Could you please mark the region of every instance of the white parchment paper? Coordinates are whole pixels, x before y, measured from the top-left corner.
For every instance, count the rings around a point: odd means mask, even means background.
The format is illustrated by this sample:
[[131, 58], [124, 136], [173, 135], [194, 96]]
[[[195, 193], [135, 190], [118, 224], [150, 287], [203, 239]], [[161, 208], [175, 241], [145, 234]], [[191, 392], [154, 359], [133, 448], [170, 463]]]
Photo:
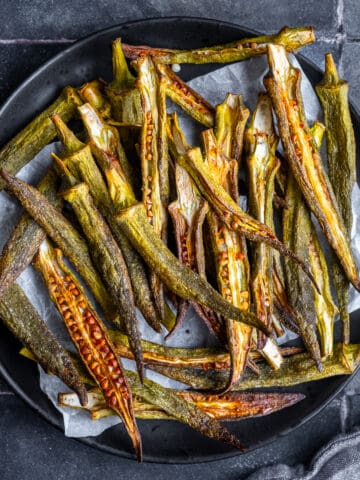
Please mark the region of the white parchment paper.
[[[264, 90], [262, 80], [268, 69], [265, 56], [251, 59], [245, 62], [229, 65], [193, 80], [188, 84], [214, 105], [223, 101], [227, 93], [241, 93], [245, 103], [251, 110], [255, 107], [258, 93]], [[64, 421], [65, 435], [74, 437], [95, 436], [111, 426], [120, 422], [118, 417], [110, 417], [95, 421], [91, 421], [87, 412], [57, 407], [57, 394], [69, 390], [57, 377], [48, 375], [39, 367], [41, 388], [48, 396], [56, 408], [61, 411]], [[18, 281], [39, 313], [66, 348], [74, 349], [59, 315], [48, 296], [39, 274], [30, 267], [23, 272]], [[190, 311], [182, 326], [166, 345], [189, 347], [212, 345], [214, 341], [208, 333], [206, 328], [194, 312]], [[0, 248], [5, 243], [21, 213], [21, 209], [16, 201], [12, 199], [5, 193], [0, 192], [0, 205], [2, 213], [0, 220]], [[19, 177], [33, 184], [37, 183], [51, 163], [50, 156], [56, 145], [49, 145], [40, 152], [35, 159], [20, 172]], [[308, 79], [303, 75], [302, 90], [307, 117], [310, 124], [317, 119], [321, 119], [321, 109], [315, 93]], [[360, 211], [360, 190], [356, 184], [353, 194], [353, 213], [352, 246], [358, 266], [360, 264], [360, 215], [356, 212]], [[189, 142], [194, 145], [198, 145], [201, 128], [186, 115], [177, 109], [180, 117], [180, 121]], [[163, 336], [154, 332], [145, 322], [139, 313], [140, 324], [143, 338], [159, 343], [164, 344]], [[147, 370], [147, 376], [167, 387], [177, 388], [185, 387], [178, 383]], [[360, 308], [360, 297], [352, 287], [349, 308], [350, 312]], [[123, 360], [126, 368], [134, 369], [133, 361]], [[292, 57], [293, 64], [299, 66], [296, 59]], [[280, 339], [285, 342], [290, 336]]]

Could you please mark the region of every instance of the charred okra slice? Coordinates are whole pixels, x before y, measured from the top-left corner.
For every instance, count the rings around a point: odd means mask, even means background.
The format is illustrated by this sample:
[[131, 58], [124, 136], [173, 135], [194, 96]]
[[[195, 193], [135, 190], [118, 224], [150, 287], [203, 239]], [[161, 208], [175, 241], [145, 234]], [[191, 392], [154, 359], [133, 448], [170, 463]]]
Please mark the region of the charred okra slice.
[[109, 320], [114, 320], [114, 315], [115, 307], [113, 302], [102, 282], [100, 277], [93, 265], [86, 242], [71, 224], [38, 190], [17, 178], [2, 170], [0, 172], [6, 183], [6, 188], [21, 202], [23, 206], [32, 217], [44, 230], [47, 234], [57, 245], [61, 247], [65, 254], [90, 288], [95, 298], [101, 306], [106, 316]]
[[269, 45], [268, 50], [268, 57], [270, 68], [269, 75], [264, 79], [264, 83], [270, 95], [278, 121], [280, 135], [291, 169], [309, 207], [318, 220], [326, 238], [334, 250], [340, 261], [349, 280], [356, 289], [360, 289], [360, 283], [355, 262], [349, 244], [347, 232], [340, 215], [334, 194], [321, 161], [320, 155], [315, 142], [308, 127], [304, 113], [303, 104], [300, 90], [301, 72], [289, 63], [285, 49], [281, 46]]
[[105, 82], [98, 80], [93, 80], [93, 81], [86, 83], [76, 90], [84, 102], [84, 103], [88, 103], [96, 109], [104, 119], [110, 119], [111, 115], [111, 106], [108, 100], [104, 97], [103, 91], [105, 87]]
[[113, 345], [106, 332], [106, 328], [100, 319], [76, 278], [63, 263], [61, 251], [53, 248], [46, 239], [42, 244], [35, 260], [36, 267], [40, 270], [48, 289], [51, 298], [61, 314], [70, 336], [87, 370], [107, 399], [107, 405], [115, 411], [122, 419], [131, 439], [139, 461], [141, 461], [142, 453], [141, 440], [134, 416], [132, 404], [132, 396], [120, 359], [116, 356]]
[[[117, 160], [105, 154], [109, 148], [107, 144], [108, 140], [106, 134], [101, 135], [103, 143], [102, 169], [108, 183], [109, 192], [100, 171], [93, 158], [89, 146], [80, 142], [61, 120], [60, 117], [53, 116], [53, 120], [55, 124], [60, 138], [66, 148], [66, 154], [62, 159], [65, 165], [76, 178], [88, 184], [93, 200], [101, 213], [107, 220], [124, 256], [131, 280], [136, 304], [149, 324], [157, 331], [161, 331], [160, 321], [154, 306], [145, 268], [140, 257], [132, 247], [114, 219], [114, 212], [135, 202], [135, 197], [131, 187], [127, 181], [120, 165]], [[96, 115], [96, 111], [86, 106], [82, 113], [83, 119], [91, 135], [95, 131], [101, 131], [104, 124], [100, 116]]]
[[[194, 404], [213, 418], [224, 421], [236, 420], [244, 418], [263, 416], [276, 412], [293, 405], [304, 399], [304, 395], [300, 393], [246, 393], [232, 392], [222, 396], [198, 392], [182, 391], [173, 391], [179, 396]], [[106, 408], [106, 402], [103, 396], [99, 390], [95, 388], [88, 392], [89, 402], [85, 408], [81, 406], [76, 396], [72, 393], [60, 393], [58, 396], [58, 403], [60, 406], [78, 409], [84, 409], [90, 412], [92, 420], [94, 420], [115, 414], [111, 409]], [[157, 407], [146, 402], [141, 401], [134, 398], [134, 414], [136, 418], [147, 419], [166, 419], [171, 418], [164, 411]]]
[[157, 64], [156, 67], [160, 77], [160, 80], [164, 87], [166, 95], [174, 102], [180, 106], [185, 112], [199, 122], [208, 127], [212, 127], [214, 125], [215, 115], [214, 107], [208, 102], [198, 93], [190, 87], [179, 77], [173, 72], [171, 68], [166, 65]]
[[[325, 71], [323, 79], [315, 88], [322, 105], [326, 129], [326, 140], [328, 168], [328, 173], [345, 227], [349, 237], [352, 224], [352, 209], [351, 204], [352, 190], [356, 180], [356, 148], [355, 139], [348, 100], [348, 84], [339, 77], [332, 55], [328, 53], [325, 58]], [[344, 343], [349, 343], [350, 329], [348, 308], [349, 288], [346, 278], [339, 262], [334, 262], [333, 266], [334, 282], [337, 294], [341, 321], [342, 321], [343, 339]]]
[[201, 48], [193, 50], [177, 50], [154, 48], [143, 46], [134, 46], [123, 44], [123, 49], [126, 57], [133, 59], [147, 55], [153, 56], [157, 63], [170, 64], [193, 63], [197, 64], [206, 63], [222, 63], [240, 61], [259, 55], [266, 53], [267, 45], [271, 43], [276, 44], [283, 45], [287, 51], [293, 51], [303, 46], [313, 42], [315, 39], [313, 27], [309, 27], [293, 28], [285, 27], [276, 34], [243, 39], [223, 45]]
[[[169, 199], [168, 155], [166, 131], [166, 105], [165, 90], [160, 80], [154, 63], [149, 56], [137, 61], [136, 66], [138, 73], [137, 85], [140, 91], [143, 113], [143, 124], [141, 133], [140, 148], [142, 179], [143, 202], [145, 206], [149, 223], [153, 226], [154, 230], [161, 239], [166, 242], [167, 215], [166, 211]], [[150, 272], [150, 283], [157, 307], [163, 318], [165, 305], [163, 286], [159, 278], [154, 272]]]
[[[208, 208], [207, 202], [200, 195], [188, 173], [176, 162], [175, 165], [175, 181], [177, 193], [177, 200], [169, 205], [169, 212], [172, 218], [175, 232], [175, 236], [179, 260], [205, 279], [205, 260], [202, 228]], [[168, 117], [168, 124], [167, 133], [170, 143], [170, 151], [175, 161], [178, 156], [184, 153], [189, 147], [179, 126], [176, 113]], [[223, 323], [219, 316], [211, 310], [196, 303], [193, 304], [194, 309], [207, 325], [211, 331], [221, 339], [223, 336]], [[180, 324], [182, 320], [185, 316], [189, 306], [189, 301], [182, 300], [178, 308], [177, 321], [175, 327]]]
[[229, 303], [202, 278], [185, 265], [179, 262], [178, 260], [164, 244], [158, 236], [150, 224], [147, 219], [146, 211], [143, 204], [138, 204], [120, 212], [117, 216], [117, 221], [135, 248], [142, 256], [150, 268], [153, 269], [170, 290], [182, 298], [197, 302], [207, 307], [228, 318], [248, 324], [268, 333], [268, 328], [261, 324], [255, 315], [250, 312], [243, 312]]
[[68, 201], [73, 208], [89, 244], [92, 257], [108, 288], [109, 292], [115, 301], [120, 318], [125, 326], [125, 329], [129, 337], [130, 345], [135, 357], [138, 372], [141, 379], [144, 377], [144, 369], [141, 345], [135, 306], [135, 302], [130, 279], [124, 258], [118, 245], [112, 236], [110, 229], [98, 210], [97, 209], [89, 192], [89, 188], [86, 183], [81, 183], [62, 193], [63, 198]]
[[47, 325], [41, 318], [21, 288], [14, 282], [9, 288], [0, 301], [0, 317], [6, 326], [12, 333], [34, 356], [45, 371], [49, 371], [56, 375], [70, 388], [75, 391], [79, 398], [82, 405], [87, 404], [87, 393], [81, 378], [68, 353], [57, 340]]
[[[356, 344], [351, 344], [343, 346], [342, 344], [335, 344], [333, 357], [327, 359], [323, 364], [323, 370], [320, 372], [314, 364], [313, 360], [308, 353], [303, 353], [284, 358], [284, 362], [279, 370], [273, 370], [269, 365], [265, 364], [261, 367], [258, 374], [247, 371], [239, 383], [233, 386], [234, 391], [262, 388], [282, 387], [295, 385], [318, 380], [339, 375], [351, 375], [359, 364], [359, 358], [360, 346]], [[198, 369], [169, 367], [158, 365], [149, 365], [150, 369], [199, 390], [221, 390], [226, 386], [228, 379], [229, 371], [203, 370]]]
[[[40, 245], [46, 236], [44, 230], [26, 213], [24, 213], [17, 224], [3, 248], [0, 258], [0, 297], [1, 299], [11, 285], [26, 268], [31, 262]], [[49, 170], [40, 182], [38, 188], [54, 206], [60, 207], [61, 203], [61, 199], [57, 195], [57, 178], [54, 170]]]
[[[218, 288], [224, 298], [242, 311], [250, 311], [249, 266], [245, 238], [238, 232], [232, 231], [221, 220], [216, 212], [210, 210], [207, 216], [217, 275]], [[239, 202], [238, 185], [238, 161], [229, 156], [233, 153], [232, 144], [232, 136], [236, 130], [238, 135], [237, 141], [242, 143], [243, 129], [236, 125], [240, 113], [242, 117], [241, 124], [244, 128], [249, 112], [243, 104], [240, 96], [228, 95], [223, 104], [216, 108], [216, 125], [217, 139], [212, 130], [203, 131], [202, 138], [205, 151], [205, 164], [216, 180], [233, 199], [237, 203]], [[231, 372], [225, 390], [229, 390], [241, 377], [246, 367], [252, 334], [252, 330], [249, 326], [240, 324], [229, 318], [225, 318], [227, 338], [231, 361]], [[234, 104], [234, 111], [229, 111], [230, 104]], [[236, 108], [241, 111], [236, 114]], [[240, 151], [242, 146], [238, 144]]]
[[[52, 114], [57, 113], [61, 115], [65, 122], [69, 121], [77, 112], [77, 107], [82, 103], [80, 98], [72, 87], [65, 87], [60, 95], [51, 105], [32, 121], [0, 150], [0, 167], [12, 174], [15, 174], [35, 156], [41, 150], [56, 137], [56, 131], [49, 117]], [[0, 189], [4, 188], [4, 183], [0, 179]]]
[[301, 267], [313, 281], [312, 275], [306, 264], [285, 246], [276, 236], [272, 230], [243, 211], [240, 207], [217, 181], [209, 170], [203, 159], [201, 152], [199, 148], [194, 148], [187, 151], [186, 154], [179, 157], [178, 161], [187, 171], [193, 179], [196, 185], [227, 227], [232, 230], [237, 231], [251, 241], [264, 242], [284, 255], [292, 259], [301, 266]]
[[[276, 157], [275, 152], [278, 141], [274, 131], [272, 116], [271, 99], [265, 94], [260, 94], [249, 126], [245, 134], [246, 141], [249, 190], [249, 209], [254, 218], [273, 229], [273, 201], [275, 176], [280, 164]], [[263, 243], [258, 243], [253, 246], [253, 259], [251, 277], [251, 284], [255, 313], [265, 325], [271, 326], [273, 313], [272, 290], [272, 274], [273, 250], [267, 245]], [[267, 339], [260, 333], [258, 337], [257, 346], [274, 370], [280, 368], [282, 361], [281, 355], [276, 343], [271, 339]]]
[[[316, 317], [315, 313], [313, 292], [311, 283], [304, 273], [298, 269], [294, 269], [292, 264], [285, 258], [285, 281], [288, 297], [293, 308], [300, 314], [297, 318], [303, 320], [298, 326], [301, 331], [301, 336], [308, 350], [319, 368], [321, 369], [321, 363], [320, 359], [321, 355], [316, 333]], [[285, 199], [289, 207], [283, 211], [283, 237], [284, 243], [298, 255], [305, 262], [309, 263], [309, 247], [311, 231], [311, 220], [310, 213], [307, 208], [300, 190], [293, 175], [289, 172], [287, 183]]]

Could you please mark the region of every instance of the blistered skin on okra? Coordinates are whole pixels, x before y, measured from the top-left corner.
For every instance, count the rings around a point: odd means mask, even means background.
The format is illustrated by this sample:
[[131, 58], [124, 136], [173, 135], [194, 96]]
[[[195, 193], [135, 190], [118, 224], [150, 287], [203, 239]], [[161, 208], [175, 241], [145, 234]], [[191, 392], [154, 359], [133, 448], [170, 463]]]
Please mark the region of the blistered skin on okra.
[[[234, 391], [262, 388], [290, 386], [308, 382], [315, 381], [334, 376], [341, 375], [351, 375], [359, 364], [359, 357], [360, 349], [359, 345], [351, 344], [343, 346], [342, 344], [335, 344], [334, 351], [334, 355], [323, 363], [323, 370], [320, 372], [314, 364], [313, 360], [308, 353], [297, 354], [290, 357], [285, 358], [280, 370], [274, 370], [267, 364], [263, 365], [258, 374], [247, 371], [239, 383], [233, 386]], [[227, 382], [229, 373], [228, 371], [202, 370], [198, 369], [169, 367], [157, 365], [148, 365], [150, 369], [168, 377], [181, 382], [197, 390], [220, 390], [224, 388]]]
[[[167, 214], [166, 209], [168, 204], [169, 194], [168, 159], [166, 128], [166, 108], [165, 89], [161, 82], [154, 62], [147, 56], [136, 63], [138, 74], [137, 86], [140, 92], [144, 119], [141, 133], [140, 148], [143, 202], [146, 209], [148, 221], [162, 240], [166, 242]], [[150, 272], [150, 283], [157, 307], [163, 318], [165, 305], [163, 286], [155, 272]]]
[[[326, 138], [328, 173], [345, 227], [350, 237], [352, 222], [352, 209], [351, 204], [352, 190], [356, 180], [356, 146], [348, 99], [348, 84], [339, 77], [334, 61], [330, 53], [325, 55], [325, 73], [322, 81], [315, 87], [323, 108], [326, 131]], [[339, 262], [333, 262], [334, 283], [337, 294], [344, 343], [350, 343], [350, 320], [348, 311], [349, 291], [349, 285]]]
[[[270, 98], [265, 94], [260, 94], [248, 128], [245, 133], [246, 144], [249, 187], [249, 211], [257, 220], [273, 229], [273, 201], [275, 176], [280, 164], [275, 152], [278, 141], [274, 131], [271, 102]], [[251, 282], [255, 314], [260, 318], [263, 323], [269, 326], [272, 324], [273, 304], [272, 284], [273, 250], [267, 245], [263, 243], [258, 243], [253, 246], [253, 258], [251, 278]], [[280, 367], [282, 360], [279, 350], [274, 342], [260, 334], [258, 336], [257, 346], [272, 367], [276, 369]]]
[[51, 239], [62, 249], [64, 253], [82, 277], [101, 306], [106, 316], [110, 321], [114, 319], [115, 306], [92, 262], [87, 245], [85, 241], [71, 224], [53, 205], [51, 205], [44, 195], [39, 192], [33, 187], [2, 170], [0, 170], [2, 176], [6, 183], [6, 188], [20, 201], [23, 206], [32, 217], [44, 230]]
[[84, 103], [88, 103], [98, 111], [104, 119], [111, 119], [111, 106], [109, 102], [106, 98], [103, 93], [106, 83], [100, 80], [93, 80], [93, 81], [86, 83], [77, 89], [78, 94], [84, 102]]
[[355, 262], [349, 244], [347, 232], [340, 215], [332, 188], [325, 171], [315, 142], [307, 126], [300, 89], [301, 72], [289, 63], [286, 52], [282, 46], [268, 45], [268, 58], [270, 66], [269, 75], [264, 79], [264, 83], [270, 95], [278, 121], [280, 136], [292, 171], [309, 207], [318, 220], [326, 238], [336, 253], [346, 273], [347, 277], [356, 289], [360, 289], [360, 283]]
[[[0, 297], [1, 299], [11, 285], [26, 268], [31, 262], [41, 243], [44, 239], [46, 235], [43, 229], [25, 212], [21, 217], [2, 250], [0, 258]], [[61, 199], [57, 195], [57, 178], [54, 170], [49, 170], [40, 182], [38, 186], [39, 191], [44, 194], [51, 203], [57, 207], [61, 205]]]
[[[32, 121], [0, 150], [0, 167], [12, 174], [15, 174], [35, 156], [41, 150], [56, 137], [56, 131], [49, 117], [52, 114], [57, 113], [62, 116], [65, 122], [69, 121], [77, 112], [77, 107], [82, 103], [80, 98], [72, 87], [65, 87], [60, 95], [51, 105]], [[4, 188], [4, 183], [0, 179], [0, 189]]]
[[182, 298], [195, 301], [211, 309], [224, 316], [250, 325], [261, 329], [265, 334], [269, 332], [268, 328], [261, 324], [255, 315], [249, 312], [243, 312], [229, 303], [201, 277], [179, 261], [163, 243], [147, 220], [146, 210], [141, 203], [120, 212], [117, 216], [118, 222], [136, 250], [141, 254], [148, 266], [156, 272], [169, 289]]
[[[208, 207], [207, 203], [200, 195], [187, 172], [176, 162], [176, 158], [190, 148], [179, 126], [176, 113], [168, 117], [167, 127], [167, 132], [171, 154], [175, 160], [175, 181], [177, 192], [177, 200], [169, 206], [169, 212], [172, 218], [175, 232], [175, 236], [179, 260], [190, 268], [204, 278], [206, 277], [205, 268], [205, 259], [202, 230], [205, 217], [208, 211]], [[220, 338], [218, 339], [223, 339], [224, 335], [223, 323], [220, 317], [215, 313], [209, 309], [199, 304], [193, 303], [195, 310], [204, 321], [212, 332]], [[182, 300], [178, 308], [177, 322], [174, 328], [176, 328], [185, 316], [189, 305], [188, 301]]]
[[87, 392], [82, 380], [69, 355], [52, 333], [47, 325], [42, 319], [34, 308], [21, 288], [16, 283], [12, 283], [9, 288], [0, 301], [0, 317], [6, 326], [19, 341], [28, 349], [29, 349], [44, 370], [51, 372], [59, 377], [68, 387], [76, 392], [82, 405], [87, 404]]
[[108, 288], [109, 292], [115, 300], [120, 318], [125, 326], [126, 331], [129, 337], [130, 345], [135, 357], [138, 372], [141, 379], [144, 377], [144, 366], [135, 306], [135, 302], [131, 283], [126, 264], [121, 251], [118, 246], [111, 233], [110, 229], [104, 219], [96, 208], [89, 192], [89, 188], [86, 183], [81, 183], [62, 193], [64, 199], [68, 201], [73, 208], [89, 244], [92, 257]]
[[175, 74], [169, 66], [158, 64], [156, 66], [160, 76], [160, 80], [164, 86], [166, 95], [174, 102], [180, 106], [185, 112], [199, 122], [207, 127], [211, 127], [214, 125], [215, 115], [215, 108], [198, 93], [190, 87], [179, 77]]
[[[228, 228], [221, 220], [216, 212], [210, 210], [207, 216], [217, 276], [218, 289], [224, 298], [242, 311], [250, 311], [250, 302], [249, 279], [250, 273], [245, 239], [239, 233]], [[217, 181], [232, 198], [235, 202], [239, 203], [238, 184], [238, 161], [227, 156], [233, 152], [232, 143], [232, 137], [235, 130], [239, 135], [237, 141], [241, 141], [243, 137], [243, 130], [235, 127], [236, 123], [230, 116], [224, 115], [227, 110], [225, 106], [231, 102], [238, 104], [238, 108], [242, 110], [242, 116], [247, 117], [249, 113], [239, 97], [238, 102], [233, 102], [235, 96], [228, 95], [223, 104], [217, 107], [216, 123], [217, 139], [212, 130], [207, 130], [201, 133], [205, 151], [205, 162], [208, 169]], [[252, 328], [234, 321], [230, 318], [225, 318], [228, 345], [231, 359], [231, 371], [225, 390], [229, 390], [241, 377], [247, 365], [252, 333]], [[241, 121], [241, 125], [245, 127], [245, 121]]]
[[139, 461], [142, 457], [142, 450], [140, 434], [137, 427], [133, 412], [131, 391], [124, 373], [121, 361], [115, 354], [113, 345], [106, 332], [106, 327], [100, 319], [76, 278], [64, 264], [62, 258], [62, 251], [53, 248], [46, 239], [42, 244], [35, 260], [35, 264], [42, 274], [52, 300], [61, 314], [70, 336], [88, 372], [97, 385], [102, 391], [107, 400], [107, 405], [115, 411], [122, 419], [131, 439]]
[[[293, 405], [304, 399], [305, 395], [298, 393], [246, 393], [232, 392], [222, 396], [198, 392], [182, 391], [174, 391], [177, 395], [196, 405], [214, 419], [225, 421], [236, 420], [244, 418], [265, 416]], [[88, 392], [89, 401], [87, 407], [82, 407], [76, 397], [73, 393], [60, 393], [58, 396], [58, 405], [75, 409], [83, 409], [89, 411], [92, 419], [94, 420], [115, 414], [111, 409], [106, 408], [106, 402], [103, 395], [99, 389], [94, 388]], [[133, 398], [134, 414], [136, 418], [147, 419], [172, 419], [163, 410], [149, 403]]]
[[157, 63], [170, 64], [193, 63], [197, 64], [208, 63], [225, 63], [245, 60], [252, 57], [266, 53], [267, 45], [271, 43], [276, 44], [283, 45], [287, 51], [293, 51], [303, 46], [313, 42], [315, 38], [313, 27], [307, 27], [295, 28], [284, 27], [277, 34], [243, 39], [223, 45], [201, 48], [193, 50], [176, 50], [157, 48], [153, 48], [145, 46], [134, 46], [123, 44], [123, 50], [127, 58], [133, 59], [147, 55], [151, 55], [155, 58]]
[[100, 165], [108, 184], [108, 189], [98, 167], [95, 163], [88, 145], [81, 144], [78, 148], [74, 148], [73, 134], [59, 118], [52, 118], [56, 123], [59, 134], [65, 146], [71, 149], [63, 160], [73, 175], [88, 184], [96, 206], [107, 220], [124, 256], [131, 280], [135, 297], [135, 301], [147, 322], [157, 331], [161, 331], [159, 316], [156, 311], [148, 283], [147, 274], [142, 261], [114, 220], [114, 212], [126, 206], [132, 205], [135, 201], [135, 196], [131, 186], [127, 180], [118, 159], [105, 154], [111, 147], [107, 144], [112, 139], [107, 137], [106, 130], [101, 130], [104, 124], [100, 116], [96, 114], [95, 109], [85, 108], [82, 113], [82, 117], [88, 126], [89, 134], [99, 132], [98, 143], [98, 148], [103, 150], [101, 157]]
[[187, 151], [185, 155], [179, 157], [178, 161], [187, 171], [193, 179], [196, 185], [225, 224], [232, 230], [237, 231], [251, 241], [264, 242], [284, 255], [294, 260], [313, 281], [312, 275], [307, 265], [292, 252], [278, 239], [273, 231], [265, 225], [259, 222], [243, 211], [240, 207], [216, 180], [205, 164], [199, 147]]

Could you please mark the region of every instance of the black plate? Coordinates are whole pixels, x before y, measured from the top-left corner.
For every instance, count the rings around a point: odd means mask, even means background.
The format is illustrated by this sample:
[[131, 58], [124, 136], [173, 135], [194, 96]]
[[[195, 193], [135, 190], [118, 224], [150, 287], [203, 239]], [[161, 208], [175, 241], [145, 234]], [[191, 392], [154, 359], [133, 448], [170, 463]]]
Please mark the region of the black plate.
[[[98, 32], [72, 45], [43, 66], [19, 87], [0, 110], [0, 146], [9, 139], [37, 113], [41, 111], [55, 98], [62, 87], [68, 84], [76, 86], [99, 76], [108, 81], [111, 77], [111, 41], [120, 36], [128, 43], [177, 48], [191, 48], [227, 42], [257, 33], [235, 25], [211, 20], [188, 18], [164, 18], [128, 23]], [[306, 393], [306, 399], [299, 404], [267, 417], [229, 423], [229, 429], [237, 435], [252, 449], [261, 447], [280, 436], [287, 434], [320, 411], [344, 386], [349, 378], [344, 376], [332, 378], [295, 387], [288, 390]], [[144, 447], [144, 460], [167, 463], [191, 463], [214, 460], [239, 454], [220, 443], [208, 439], [179, 423], [172, 421], [139, 421]], [[58, 428], [63, 429], [62, 417], [39, 388], [37, 366], [18, 355], [19, 344], [1, 324], [0, 329], [0, 371], [17, 394], [46, 419]], [[122, 425], [109, 429], [96, 438], [82, 438], [83, 443], [117, 455], [134, 458], [131, 445]], [[218, 65], [183, 65], [180, 75], [186, 80], [215, 69]], [[319, 69], [306, 59], [298, 56], [300, 63], [313, 84], [319, 81], [321, 75]], [[360, 340], [359, 322], [353, 322], [352, 341]], [[358, 115], [353, 108], [353, 117], [358, 143], [360, 122]]]

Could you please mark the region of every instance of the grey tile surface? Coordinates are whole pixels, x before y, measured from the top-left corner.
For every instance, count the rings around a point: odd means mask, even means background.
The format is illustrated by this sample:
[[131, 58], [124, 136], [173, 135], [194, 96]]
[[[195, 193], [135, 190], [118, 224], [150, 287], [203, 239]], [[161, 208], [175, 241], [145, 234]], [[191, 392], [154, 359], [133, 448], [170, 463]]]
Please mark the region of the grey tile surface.
[[[187, 0], [136, 0], [132, 1], [104, 0], [100, 2], [91, 0], [60, 0], [56, 1], [30, 0], [0, 0], [0, 103], [35, 69], [74, 40], [95, 31], [124, 21], [171, 15], [182, 15], [208, 17], [240, 24], [266, 32], [273, 32], [285, 25], [311, 24], [315, 26], [319, 42], [303, 49], [302, 53], [319, 66], [323, 67], [323, 55], [328, 51], [332, 52], [336, 61], [340, 64], [341, 73], [350, 83], [350, 96], [360, 110], [360, 42], [360, 0], [304, 0], [300, 2], [296, 0], [227, 0], [220, 2], [207, 0], [195, 2]], [[94, 450], [64, 436], [41, 418], [11, 392], [10, 388], [0, 377], [0, 480], [48, 478], [74, 480], [84, 476], [91, 480], [109, 477], [137, 480], [155, 477], [160, 480], [176, 477], [180, 479], [237, 480], [263, 466], [281, 462], [293, 465], [299, 462], [308, 463], [317, 450], [339, 432], [345, 432], [360, 423], [360, 373], [358, 373], [339, 397], [332, 402], [315, 418], [295, 431], [291, 436], [279, 437], [275, 449], [264, 449], [239, 457], [209, 464], [182, 466], [157, 465], [153, 464], [141, 465]]]

